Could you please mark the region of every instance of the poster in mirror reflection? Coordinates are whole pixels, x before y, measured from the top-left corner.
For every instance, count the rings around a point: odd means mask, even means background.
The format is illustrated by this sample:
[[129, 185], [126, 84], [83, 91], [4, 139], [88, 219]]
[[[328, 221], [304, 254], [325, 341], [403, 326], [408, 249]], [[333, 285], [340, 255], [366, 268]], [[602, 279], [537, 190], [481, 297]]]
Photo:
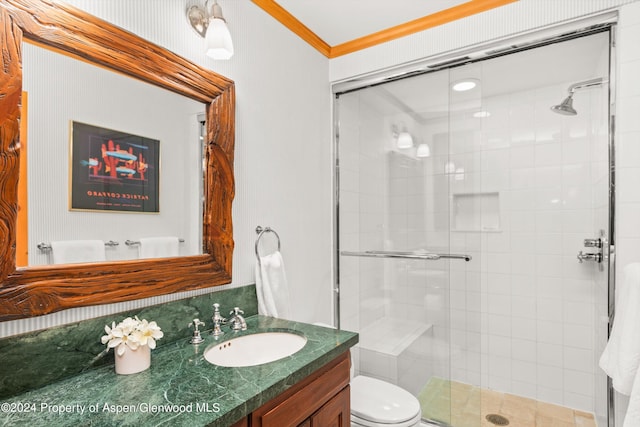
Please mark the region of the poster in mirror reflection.
[[160, 162], [159, 141], [157, 140], [124, 132], [72, 121], [71, 125], [70, 196], [70, 209], [88, 211], [109, 211], [143, 213], [159, 213], [159, 168]]

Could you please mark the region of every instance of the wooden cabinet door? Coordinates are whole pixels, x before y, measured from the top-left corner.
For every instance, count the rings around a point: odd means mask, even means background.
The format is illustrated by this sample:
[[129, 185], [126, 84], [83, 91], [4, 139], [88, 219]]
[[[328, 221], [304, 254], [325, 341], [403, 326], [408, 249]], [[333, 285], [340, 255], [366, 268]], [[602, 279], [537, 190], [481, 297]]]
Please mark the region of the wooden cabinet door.
[[347, 386], [331, 399], [321, 408], [312, 415], [311, 420], [311, 427], [350, 427], [350, 387]]
[[[251, 413], [251, 427], [292, 427], [305, 426], [305, 422], [322, 408], [326, 404], [332, 401], [337, 395], [341, 395], [348, 386], [350, 378], [350, 367], [349, 352], [342, 354], [281, 395]], [[325, 425], [312, 422], [311, 427], [316, 427]], [[348, 402], [350, 396], [347, 390], [346, 398]], [[344, 427], [349, 427], [349, 423], [345, 423]], [[347, 415], [349, 406], [347, 401]], [[348, 415], [345, 420], [349, 420]]]

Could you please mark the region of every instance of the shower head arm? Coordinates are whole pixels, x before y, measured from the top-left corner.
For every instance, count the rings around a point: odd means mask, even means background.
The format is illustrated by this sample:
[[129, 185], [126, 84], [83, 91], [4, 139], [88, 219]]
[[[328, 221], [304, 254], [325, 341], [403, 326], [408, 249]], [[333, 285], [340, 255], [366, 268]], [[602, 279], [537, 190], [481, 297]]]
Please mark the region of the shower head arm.
[[581, 89], [583, 89], [591, 87], [599, 86], [607, 82], [602, 78], [596, 78], [594, 79], [587, 80], [580, 82], [576, 83], [569, 86], [568, 91], [570, 95], [574, 94], [576, 90]]

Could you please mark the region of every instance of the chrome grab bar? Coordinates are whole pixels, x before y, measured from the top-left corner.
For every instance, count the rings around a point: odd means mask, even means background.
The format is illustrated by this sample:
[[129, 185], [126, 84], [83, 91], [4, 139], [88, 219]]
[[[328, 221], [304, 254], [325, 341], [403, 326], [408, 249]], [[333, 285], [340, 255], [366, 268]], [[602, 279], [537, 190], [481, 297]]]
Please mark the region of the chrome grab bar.
[[428, 260], [451, 259], [461, 259], [467, 262], [471, 261], [472, 257], [470, 255], [462, 254], [441, 254], [421, 252], [379, 251], [367, 251], [361, 252], [345, 251], [341, 251], [340, 254], [346, 256], [372, 257], [383, 258], [392, 258], [413, 259]]

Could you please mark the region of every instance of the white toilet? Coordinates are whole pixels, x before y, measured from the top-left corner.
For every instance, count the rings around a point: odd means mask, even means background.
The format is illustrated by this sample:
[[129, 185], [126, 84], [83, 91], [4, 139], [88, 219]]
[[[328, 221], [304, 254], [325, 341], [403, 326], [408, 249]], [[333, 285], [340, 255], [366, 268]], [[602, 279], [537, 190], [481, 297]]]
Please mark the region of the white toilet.
[[[407, 391], [393, 384], [377, 379], [361, 375], [354, 376], [354, 369], [352, 364], [351, 369], [350, 393], [351, 397], [351, 427], [420, 427], [421, 409], [418, 399]], [[316, 322], [315, 325], [332, 328], [332, 326]]]
[[420, 427], [421, 409], [417, 398], [404, 389], [390, 383], [366, 376], [359, 375], [351, 379], [351, 427], [362, 426], [371, 427]]

